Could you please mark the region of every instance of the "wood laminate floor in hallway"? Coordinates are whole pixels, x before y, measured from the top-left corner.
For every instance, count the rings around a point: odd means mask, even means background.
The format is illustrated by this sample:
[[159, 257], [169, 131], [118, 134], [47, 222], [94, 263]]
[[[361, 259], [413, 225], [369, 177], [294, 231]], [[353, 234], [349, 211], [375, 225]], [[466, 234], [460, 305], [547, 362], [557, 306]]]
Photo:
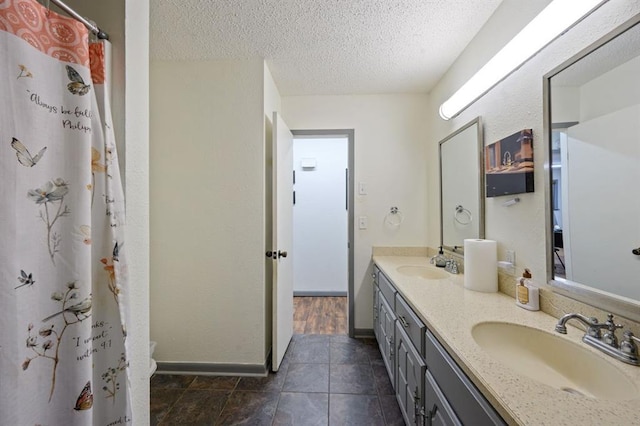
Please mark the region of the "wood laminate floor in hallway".
[[347, 297], [297, 297], [294, 297], [294, 333], [299, 334], [347, 334]]

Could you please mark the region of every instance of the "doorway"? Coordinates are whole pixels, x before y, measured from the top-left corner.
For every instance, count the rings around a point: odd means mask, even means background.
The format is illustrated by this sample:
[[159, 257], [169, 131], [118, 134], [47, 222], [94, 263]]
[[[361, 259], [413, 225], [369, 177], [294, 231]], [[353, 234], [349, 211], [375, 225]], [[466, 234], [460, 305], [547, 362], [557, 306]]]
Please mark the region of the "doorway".
[[354, 234], [353, 195], [353, 130], [293, 130], [294, 184], [293, 256], [294, 296], [294, 333], [305, 334], [348, 334], [353, 337], [354, 320], [353, 295], [354, 282], [353, 264], [354, 252], [352, 243]]

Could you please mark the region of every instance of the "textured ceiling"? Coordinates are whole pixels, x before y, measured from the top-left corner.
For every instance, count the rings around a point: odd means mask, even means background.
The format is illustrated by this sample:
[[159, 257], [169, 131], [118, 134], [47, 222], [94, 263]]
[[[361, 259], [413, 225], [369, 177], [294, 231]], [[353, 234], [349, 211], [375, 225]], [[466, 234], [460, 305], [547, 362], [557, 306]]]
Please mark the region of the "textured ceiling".
[[197, 0], [151, 0], [151, 60], [203, 60], [265, 58], [282, 95], [398, 93], [429, 92], [498, 6], [502, 0]]

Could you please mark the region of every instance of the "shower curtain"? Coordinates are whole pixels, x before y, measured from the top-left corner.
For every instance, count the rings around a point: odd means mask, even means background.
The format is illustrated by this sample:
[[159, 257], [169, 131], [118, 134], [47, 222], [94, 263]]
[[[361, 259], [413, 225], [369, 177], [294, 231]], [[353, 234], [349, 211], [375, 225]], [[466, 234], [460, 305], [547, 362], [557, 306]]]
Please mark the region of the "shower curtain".
[[124, 232], [124, 202], [110, 110], [105, 62], [110, 51], [107, 41], [89, 44], [87, 28], [73, 19], [58, 15], [33, 0], [0, 0], [0, 177], [0, 425], [115, 425], [131, 423], [126, 330], [128, 290]]

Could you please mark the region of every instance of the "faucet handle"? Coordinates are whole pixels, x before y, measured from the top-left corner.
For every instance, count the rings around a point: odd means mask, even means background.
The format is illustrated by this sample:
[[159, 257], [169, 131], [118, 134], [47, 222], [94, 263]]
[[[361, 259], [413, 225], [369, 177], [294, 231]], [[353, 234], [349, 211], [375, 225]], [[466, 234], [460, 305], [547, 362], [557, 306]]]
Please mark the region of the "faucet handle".
[[640, 339], [634, 336], [630, 330], [624, 331], [624, 336], [623, 340], [620, 344], [620, 351], [629, 356], [634, 357], [638, 357], [638, 349], [636, 344], [633, 340], [640, 342]]
[[610, 332], [614, 333], [616, 329], [623, 328], [623, 324], [616, 324], [613, 320], [614, 317], [612, 313], [607, 315], [608, 319], [605, 323], [607, 327]]
[[613, 314], [608, 314], [608, 318], [605, 325], [608, 330], [602, 337], [603, 342], [613, 347], [618, 347], [618, 340], [615, 334], [615, 331], [620, 328], [624, 328], [622, 324], [616, 324], [613, 320]]
[[601, 339], [601, 329], [604, 325], [598, 323], [598, 319], [595, 317], [589, 317], [589, 323], [590, 323], [587, 327], [586, 334], [597, 339]]

